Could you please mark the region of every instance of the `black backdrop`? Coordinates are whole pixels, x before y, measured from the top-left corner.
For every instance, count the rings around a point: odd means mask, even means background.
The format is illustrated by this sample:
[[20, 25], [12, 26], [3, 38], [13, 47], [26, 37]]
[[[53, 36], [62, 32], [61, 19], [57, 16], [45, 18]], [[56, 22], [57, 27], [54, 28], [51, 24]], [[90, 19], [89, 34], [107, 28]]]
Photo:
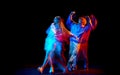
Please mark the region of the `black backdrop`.
[[113, 68], [113, 65], [111, 61], [111, 58], [113, 58], [112, 50], [109, 49], [113, 49], [111, 42], [113, 42], [113, 40], [110, 40], [114, 37], [112, 35], [111, 37], [112, 29], [113, 29], [112, 20], [113, 14], [111, 13], [111, 9], [112, 11], [114, 10], [109, 2], [99, 1], [95, 0], [54, 0], [56, 1], [51, 0], [51, 2], [46, 0], [43, 1], [33, 2], [32, 1], [26, 2], [18, 2], [10, 4], [10, 6], [8, 6], [8, 14], [6, 14], [8, 18], [7, 19], [9, 24], [6, 26], [7, 34], [9, 34], [7, 37], [6, 41], [8, 42], [6, 46], [7, 50], [7, 52], [5, 49], [4, 60], [4, 70], [12, 70], [10, 69], [11, 67], [14, 71], [25, 66], [23, 65], [40, 65], [44, 62], [43, 61], [45, 54], [44, 49], [43, 51], [44, 45], [44, 41], [46, 36], [45, 31], [49, 26], [53, 20], [54, 17], [58, 15], [64, 18], [65, 22], [67, 18], [67, 17], [71, 11], [75, 10], [76, 12], [76, 17], [78, 18], [79, 16], [86, 15], [94, 14], [98, 20], [98, 25], [95, 31], [92, 32], [90, 36], [89, 43], [89, 61], [91, 65], [96, 65], [102, 67], [103, 70], [111, 72]]

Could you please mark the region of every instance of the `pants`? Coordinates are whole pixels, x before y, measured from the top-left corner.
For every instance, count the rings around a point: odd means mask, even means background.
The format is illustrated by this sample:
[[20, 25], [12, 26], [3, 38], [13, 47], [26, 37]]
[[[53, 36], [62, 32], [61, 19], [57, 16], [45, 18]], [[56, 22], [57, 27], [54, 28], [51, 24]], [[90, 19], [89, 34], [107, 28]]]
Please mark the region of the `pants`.
[[86, 43], [81, 43], [80, 45], [80, 49], [78, 53], [78, 58], [79, 60], [83, 60], [84, 64], [83, 65], [84, 68], [88, 68], [88, 42], [84, 42]]
[[70, 69], [75, 68], [77, 67], [78, 54], [78, 53], [80, 49], [80, 43], [75, 43], [77, 42], [70, 41], [70, 48], [69, 55], [69, 59], [67, 64], [68, 68], [72, 68]]

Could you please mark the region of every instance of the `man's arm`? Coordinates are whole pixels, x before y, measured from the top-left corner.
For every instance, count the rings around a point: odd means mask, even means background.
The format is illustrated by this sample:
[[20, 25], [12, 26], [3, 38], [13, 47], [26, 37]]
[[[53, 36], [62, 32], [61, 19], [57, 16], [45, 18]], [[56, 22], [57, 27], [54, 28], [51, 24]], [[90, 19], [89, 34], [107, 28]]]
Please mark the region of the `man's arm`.
[[72, 23], [76, 23], [73, 19], [74, 14], [75, 16], [75, 11], [72, 11], [69, 15], [67, 19], [66, 24], [69, 29], [71, 28]]
[[91, 14], [89, 18], [91, 19], [91, 25], [93, 26], [91, 26], [93, 30], [96, 28], [98, 23], [96, 18], [92, 13], [92, 16]]
[[95, 25], [92, 17], [91, 19], [89, 16], [85, 16], [85, 17], [87, 21], [87, 26], [88, 24], [93, 31], [95, 29]]

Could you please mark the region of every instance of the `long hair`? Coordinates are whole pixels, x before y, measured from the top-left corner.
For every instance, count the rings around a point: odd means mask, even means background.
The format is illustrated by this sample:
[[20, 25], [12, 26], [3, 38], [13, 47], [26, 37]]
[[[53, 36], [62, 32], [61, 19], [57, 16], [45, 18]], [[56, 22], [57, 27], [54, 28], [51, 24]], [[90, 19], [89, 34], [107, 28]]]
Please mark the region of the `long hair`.
[[60, 26], [62, 30], [63, 38], [66, 43], [69, 44], [69, 37], [73, 34], [67, 29], [66, 28], [64, 23], [64, 19], [61, 18], [60, 21]]

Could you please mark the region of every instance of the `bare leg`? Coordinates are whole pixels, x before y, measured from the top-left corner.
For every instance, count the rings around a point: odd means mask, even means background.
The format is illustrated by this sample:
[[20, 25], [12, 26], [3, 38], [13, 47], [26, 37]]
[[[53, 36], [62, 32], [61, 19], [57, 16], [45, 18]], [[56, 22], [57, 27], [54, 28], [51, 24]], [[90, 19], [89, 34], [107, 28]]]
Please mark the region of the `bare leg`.
[[48, 58], [50, 62], [50, 68], [49, 73], [54, 73], [54, 67], [53, 63], [54, 57], [54, 51], [56, 47], [56, 43], [55, 42], [53, 50], [51, 51]]
[[50, 53], [49, 59], [50, 63], [50, 68], [49, 73], [54, 73], [54, 68], [52, 58], [53, 58], [53, 54], [52, 56], [53, 53]]
[[42, 66], [37, 68], [39, 69], [38, 70], [42, 73], [43, 73], [43, 71], [48, 62], [48, 57], [50, 52], [48, 51], [46, 51], [46, 53], [44, 61]]

